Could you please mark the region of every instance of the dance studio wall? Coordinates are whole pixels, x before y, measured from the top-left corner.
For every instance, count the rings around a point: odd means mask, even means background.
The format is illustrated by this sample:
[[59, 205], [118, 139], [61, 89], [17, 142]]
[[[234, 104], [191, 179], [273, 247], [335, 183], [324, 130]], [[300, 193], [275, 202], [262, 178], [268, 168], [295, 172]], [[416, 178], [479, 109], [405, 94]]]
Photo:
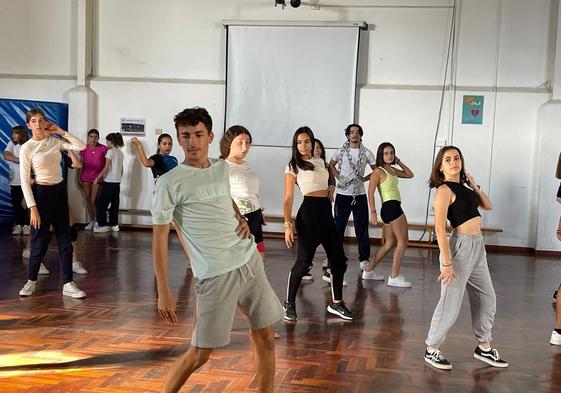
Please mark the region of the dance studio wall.
[[[428, 190], [426, 181], [431, 167], [432, 147], [444, 74], [452, 0], [411, 1], [321, 0], [318, 12], [305, 5], [297, 9], [274, 7], [269, 0], [169, 0], [158, 2], [127, 0], [97, 0], [95, 4], [93, 77], [89, 84], [97, 99], [97, 125], [103, 134], [117, 130], [122, 116], [146, 118], [145, 149], [155, 152], [157, 127], [173, 134], [172, 116], [185, 107], [198, 105], [207, 107], [214, 118], [216, 139], [222, 135], [224, 100], [225, 33], [221, 19], [300, 20], [366, 20], [370, 30], [362, 33], [359, 76], [358, 120], [365, 128], [364, 144], [372, 150], [387, 139], [396, 145], [398, 155], [414, 170], [416, 178], [400, 182], [404, 208], [410, 222], [423, 222]], [[556, 0], [458, 0], [458, 10], [455, 61], [451, 68], [456, 88], [446, 92], [438, 141], [458, 144], [464, 151], [469, 169], [495, 202], [495, 210], [485, 215], [485, 225], [504, 228], [504, 233], [487, 237], [489, 244], [529, 247], [536, 245], [539, 177], [553, 177], [553, 173], [538, 173], [540, 129], [538, 118], [540, 107], [551, 98], [549, 85], [553, 55]], [[55, 20], [36, 42], [16, 36], [10, 42], [0, 41], [1, 51], [12, 55], [0, 57], [0, 93], [9, 98], [65, 100], [76, 73], [75, 51], [71, 33], [75, 27], [75, 2], [68, 0], [48, 1], [48, 15]], [[262, 180], [262, 198], [267, 214], [282, 215], [283, 171], [290, 154], [289, 149], [254, 147], [248, 160]], [[124, 149], [126, 177], [121, 187], [122, 208], [149, 209], [152, 181], [150, 172], [140, 166], [128, 145]], [[461, 103], [463, 94], [485, 95], [483, 125], [461, 125]], [[32, 27], [31, 0], [16, 2], [0, 0], [21, 18], [0, 14], [0, 31], [17, 29], [17, 21], [23, 18]], [[149, 217], [122, 216], [122, 222], [149, 223]], [[32, 51], [40, 52], [45, 64], [33, 62]], [[176, 144], [173, 153], [182, 160], [182, 150]], [[216, 157], [218, 150], [217, 139], [210, 152]], [[282, 230], [281, 226], [270, 224], [266, 230]], [[325, 116], [330, 113], [327, 107], [324, 112], [309, 116]], [[363, 7], [329, 6], [346, 3]], [[371, 230], [372, 236], [379, 236], [379, 231]], [[314, 130], [320, 139], [323, 131]], [[77, 131], [84, 137], [86, 129]], [[344, 137], [341, 124], [341, 144]]]

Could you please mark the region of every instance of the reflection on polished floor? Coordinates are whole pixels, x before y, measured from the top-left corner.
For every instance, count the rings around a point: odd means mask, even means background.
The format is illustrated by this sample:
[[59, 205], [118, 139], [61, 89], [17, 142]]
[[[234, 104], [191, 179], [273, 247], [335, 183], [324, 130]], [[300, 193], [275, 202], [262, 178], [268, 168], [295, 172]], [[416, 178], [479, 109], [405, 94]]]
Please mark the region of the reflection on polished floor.
[[[276, 342], [275, 392], [561, 392], [561, 349], [548, 344], [554, 319], [551, 296], [561, 278], [561, 258], [539, 258], [527, 255], [489, 253], [488, 258], [497, 296], [497, 313], [494, 332], [495, 345], [511, 365], [508, 369], [492, 369], [472, 356], [476, 344], [471, 331], [469, 304], [466, 296], [460, 317], [442, 349], [455, 368], [450, 372], [435, 370], [423, 362], [424, 342], [431, 316], [439, 296], [437, 252], [424, 249], [407, 249], [402, 271], [413, 284], [412, 289], [387, 287], [384, 282], [360, 280], [355, 245], [346, 245], [350, 260], [344, 292], [346, 303], [357, 315], [357, 321], [347, 322], [329, 316], [325, 311], [330, 295], [329, 285], [321, 280], [321, 261], [325, 254], [319, 248], [313, 272], [316, 281], [302, 285], [297, 301], [298, 320], [295, 324], [278, 323], [274, 328], [281, 336]], [[149, 231], [125, 231], [97, 236], [81, 230], [79, 240], [79, 257], [89, 271], [87, 276], [75, 276], [75, 280], [88, 296], [82, 301], [62, 296], [55, 241], [45, 261], [52, 274], [39, 277], [37, 294], [21, 299], [17, 293], [26, 280], [26, 268], [21, 257], [24, 240], [0, 233], [0, 392], [158, 392], [174, 357], [183, 352], [189, 344], [194, 303], [192, 272], [186, 269], [185, 258], [177, 240], [171, 240], [170, 263], [171, 284], [179, 297], [178, 310], [180, 324], [173, 326], [166, 324], [155, 311], [155, 291], [151, 259], [151, 235]], [[235, 322], [230, 345], [215, 352], [208, 363], [188, 381], [182, 392], [256, 392], [246, 324], [241, 315]], [[281, 240], [266, 239], [267, 254], [266, 267], [269, 278], [279, 297], [284, 300], [286, 278], [295, 256], [295, 250], [287, 250]], [[381, 271], [387, 275], [390, 263], [389, 259], [381, 264]]]

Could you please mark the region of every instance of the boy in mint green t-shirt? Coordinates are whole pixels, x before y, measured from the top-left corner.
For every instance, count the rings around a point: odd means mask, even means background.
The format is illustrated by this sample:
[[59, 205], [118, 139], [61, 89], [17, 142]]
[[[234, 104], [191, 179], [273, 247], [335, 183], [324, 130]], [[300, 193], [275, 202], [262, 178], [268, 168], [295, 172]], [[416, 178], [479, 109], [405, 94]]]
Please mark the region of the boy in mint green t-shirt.
[[166, 380], [164, 392], [177, 392], [192, 373], [206, 362], [213, 349], [228, 344], [236, 308], [248, 317], [256, 355], [257, 379], [263, 392], [273, 391], [275, 365], [273, 324], [283, 317], [282, 307], [266, 277], [261, 257], [251, 236], [247, 223], [230, 197], [228, 168], [223, 160], [208, 159], [208, 150], [213, 138], [211, 117], [204, 108], [188, 108], [174, 117], [178, 140], [185, 153], [185, 161], [159, 178], [155, 188], [152, 205], [153, 229], [153, 262], [157, 280], [158, 294], [158, 311], [163, 318], [172, 323], [178, 321], [175, 313], [176, 301], [170, 289], [168, 279], [168, 241], [170, 223], [174, 220], [191, 257], [191, 264], [195, 277], [199, 279], [195, 287], [197, 302], [196, 313], [191, 345], [187, 351], [173, 366]]

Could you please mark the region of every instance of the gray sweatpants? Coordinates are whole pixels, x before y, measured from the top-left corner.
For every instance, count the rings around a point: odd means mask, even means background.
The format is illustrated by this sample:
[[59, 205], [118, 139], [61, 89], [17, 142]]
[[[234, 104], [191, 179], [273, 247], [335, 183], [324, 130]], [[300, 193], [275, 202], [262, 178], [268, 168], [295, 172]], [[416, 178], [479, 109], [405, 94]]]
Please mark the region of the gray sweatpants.
[[[471, 310], [473, 332], [478, 342], [482, 343], [492, 341], [491, 331], [493, 326], [496, 309], [496, 298], [487, 263], [485, 247], [482, 235], [467, 235], [454, 233], [449, 239], [450, 250], [452, 258], [453, 268], [456, 277], [449, 286], [441, 284], [441, 296], [433, 315], [426, 343], [430, 347], [439, 348], [445, 340], [447, 334], [457, 319], [466, 287], [468, 293]], [[439, 262], [443, 263], [441, 255]]]

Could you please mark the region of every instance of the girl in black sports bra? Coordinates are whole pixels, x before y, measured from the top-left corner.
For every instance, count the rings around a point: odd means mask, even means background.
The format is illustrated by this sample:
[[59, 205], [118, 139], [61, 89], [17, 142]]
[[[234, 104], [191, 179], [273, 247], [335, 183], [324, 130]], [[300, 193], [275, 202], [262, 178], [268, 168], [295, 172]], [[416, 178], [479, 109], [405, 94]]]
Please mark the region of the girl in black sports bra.
[[[424, 358], [427, 363], [436, 368], [449, 370], [453, 367], [440, 351], [440, 347], [457, 319], [466, 288], [469, 296], [472, 318], [472, 328], [478, 344], [474, 352], [475, 358], [495, 367], [508, 367], [508, 363], [502, 359], [496, 349], [491, 348], [491, 335], [496, 309], [496, 297], [487, 264], [485, 246], [481, 233], [479, 208], [491, 210], [492, 204], [488, 197], [482, 192], [472, 176], [465, 171], [464, 159], [459, 149], [453, 146], [445, 146], [437, 155], [430, 177], [430, 188], [437, 188], [434, 204], [435, 227], [440, 254], [440, 274], [438, 278], [441, 283], [441, 296], [434, 312], [426, 341], [427, 347]], [[454, 230], [452, 235], [448, 238], [446, 228], [447, 218]]]

